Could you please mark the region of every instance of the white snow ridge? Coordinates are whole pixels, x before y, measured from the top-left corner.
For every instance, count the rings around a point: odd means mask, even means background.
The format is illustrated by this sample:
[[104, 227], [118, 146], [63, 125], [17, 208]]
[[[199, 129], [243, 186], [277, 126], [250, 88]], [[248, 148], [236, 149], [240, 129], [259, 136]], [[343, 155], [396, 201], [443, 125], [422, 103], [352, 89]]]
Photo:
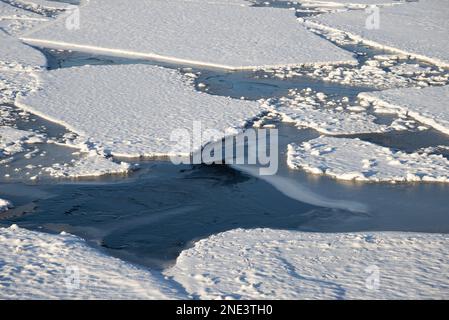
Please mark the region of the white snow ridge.
[[299, 168], [315, 174], [324, 174], [340, 180], [370, 181], [377, 182], [413, 182], [420, 181], [449, 183], [449, 160], [440, 155], [432, 155], [415, 153], [411, 154], [394, 150], [356, 139], [325, 137], [320, 137], [298, 145], [290, 144], [288, 148], [288, 165], [292, 168]]

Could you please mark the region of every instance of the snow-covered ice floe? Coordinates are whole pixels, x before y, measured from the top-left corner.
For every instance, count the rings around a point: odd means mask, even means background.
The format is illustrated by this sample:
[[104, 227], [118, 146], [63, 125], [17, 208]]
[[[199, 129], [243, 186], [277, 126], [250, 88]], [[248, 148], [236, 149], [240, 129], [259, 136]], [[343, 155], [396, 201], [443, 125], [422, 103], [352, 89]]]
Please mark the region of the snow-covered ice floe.
[[202, 299], [228, 298], [233, 299], [419, 299], [445, 299], [449, 293], [448, 276], [449, 255], [448, 248], [448, 235], [440, 234], [425, 234], [386, 232], [374, 233], [344, 233], [340, 234], [318, 233], [310, 233], [264, 229], [243, 230], [236, 229], [198, 241], [192, 248], [182, 252], [175, 265], [167, 274], [183, 285], [189, 293]]
[[448, 276], [448, 236], [443, 234], [424, 234], [387, 232], [330, 234], [264, 229], [243, 230], [237, 229], [211, 236], [195, 243], [194, 247], [183, 251], [176, 261], [176, 265], [160, 274], [143, 269], [104, 254], [90, 247], [80, 238], [64, 233], [57, 235], [30, 231], [13, 225], [9, 228], [0, 228], [0, 299], [183, 299], [195, 297], [201, 299], [367, 299], [371, 298], [378, 299], [443, 299], [449, 293]]
[[252, 0], [174, 0], [177, 1], [181, 1], [193, 3], [204, 3], [213, 4], [228, 5], [247, 6], [252, 4], [253, 3]]
[[306, 104], [299, 104], [294, 107], [280, 107], [275, 110], [282, 116], [282, 120], [285, 122], [295, 123], [298, 127], [306, 127], [314, 129], [324, 134], [334, 135], [364, 133], [383, 132], [387, 131], [387, 126], [378, 124], [374, 122], [376, 118], [374, 116], [363, 113], [338, 111], [330, 109], [319, 109]]
[[214, 96], [196, 91], [188, 80], [176, 70], [147, 65], [116, 65], [114, 66], [85, 66], [77, 68], [60, 69], [41, 74], [42, 88], [18, 99], [16, 104], [26, 110], [63, 125], [83, 137], [98, 150], [117, 156], [132, 157], [147, 156], [186, 155], [190, 154], [174, 152], [170, 136], [174, 129], [187, 129], [191, 133], [194, 121], [200, 121], [204, 129], [214, 129], [224, 132], [236, 133], [236, 129], [244, 127], [248, 121], [257, 116], [266, 109], [260, 102], [233, 99], [226, 97]]
[[0, 31], [0, 68], [3, 68], [7, 66], [12, 63], [19, 64], [23, 66], [33, 67], [38, 66], [46, 66], [46, 59], [44, 55], [40, 52], [25, 44], [16, 38], [8, 35]]
[[375, 133], [385, 132], [391, 129], [388, 126], [376, 123], [376, 117], [367, 113], [365, 107], [351, 105], [342, 101], [335, 101], [329, 100], [325, 94], [320, 92], [314, 92], [307, 89], [300, 90], [302, 91], [291, 90], [287, 96], [278, 99], [271, 103], [273, 112], [280, 115], [282, 121], [292, 123], [300, 127], [305, 127], [314, 129], [321, 133], [329, 135], [334, 135], [364, 133]]
[[12, 35], [17, 35], [25, 31], [29, 31], [30, 29], [43, 22], [48, 21], [48, 19], [39, 14], [16, 7], [4, 2], [0, 2], [0, 29], [6, 33]]
[[73, 160], [69, 163], [63, 164], [57, 163], [42, 169], [41, 174], [46, 173], [55, 178], [71, 178], [94, 177], [109, 175], [125, 174], [132, 171], [132, 167], [129, 163], [123, 162], [115, 162], [98, 154], [93, 149], [92, 151], [84, 155], [79, 159]]
[[54, 23], [36, 29], [22, 37], [27, 43], [58, 49], [66, 49], [120, 56], [230, 69], [240, 69], [270, 66], [327, 63], [356, 63], [352, 55], [305, 29], [295, 18], [294, 14], [288, 10], [269, 8], [257, 8], [216, 3], [180, 1], [102, 0], [92, 0], [80, 8], [80, 28], [76, 30], [67, 30], [64, 15]]
[[287, 160], [290, 168], [301, 169], [314, 174], [324, 174], [340, 180], [370, 181], [377, 182], [417, 182], [421, 181], [449, 183], [449, 161], [441, 155], [434, 155], [423, 153], [407, 153], [380, 146], [357, 139], [327, 137], [323, 136], [298, 145], [292, 143], [288, 147], [288, 155]]
[[[55, 163], [48, 166], [42, 166], [36, 173], [36, 175], [30, 175], [29, 179], [34, 180], [43, 175], [59, 178], [75, 178], [99, 176], [109, 174], [124, 174], [132, 170], [130, 165], [124, 162], [118, 163], [106, 158], [99, 154], [94, 150], [89, 151], [81, 154], [78, 153], [78, 157], [67, 163]], [[50, 143], [44, 134], [37, 134], [31, 131], [18, 130], [12, 127], [4, 126], [0, 126], [0, 165], [10, 165], [14, 160], [16, 153], [29, 151], [28, 146], [32, 144], [37, 144]]]
[[38, 87], [38, 82], [37, 78], [36, 73], [30, 70], [31, 67], [24, 67], [20, 65], [16, 64], [11, 64], [5, 67], [2, 66], [2, 62], [0, 60], [0, 104], [13, 104], [16, 98], [20, 95], [24, 95]]
[[[405, 0], [300, 0], [296, 1], [288, 0], [274, 0], [277, 2], [287, 2], [294, 3], [296, 2], [301, 4], [306, 7], [317, 7], [322, 6], [331, 7], [333, 6], [338, 7], [364, 7], [368, 5], [386, 5], [397, 4], [407, 1]], [[251, 1], [256, 1], [258, 0], [248, 0]]]
[[23, 144], [26, 143], [38, 143], [43, 142], [43, 137], [39, 135], [32, 132], [20, 130], [10, 127], [4, 126], [0, 126], [0, 159], [5, 156], [9, 156], [14, 154], [20, 152], [24, 151]]
[[[13, 36], [0, 32], [0, 104], [14, 105], [19, 96], [23, 97], [32, 92], [38, 90], [42, 84], [39, 80], [39, 75], [45, 73], [44, 68], [46, 65], [46, 58], [41, 52], [23, 43]], [[112, 161], [95, 152], [90, 152], [89, 154], [71, 162], [62, 164], [56, 163], [49, 167], [43, 167], [41, 172], [54, 177], [66, 177], [75, 178], [83, 176], [96, 176], [106, 174], [125, 173], [130, 170], [129, 165], [124, 163], [120, 164]], [[46, 136], [28, 131], [24, 131], [2, 125], [0, 127], [0, 161], [2, 164], [12, 162], [14, 154], [26, 151], [25, 144], [40, 143], [48, 143]], [[1, 114], [0, 125], [3, 121], [3, 118], [8, 116], [7, 112]], [[10, 6], [9, 4], [0, 3], [0, 10], [4, 5]], [[31, 176], [32, 180], [37, 176]], [[87, 148], [83, 145], [83, 149]]]
[[[37, 15], [43, 18], [53, 19], [54, 17], [63, 12], [68, 8], [72, 7], [69, 3], [61, 1], [45, 0], [1, 0], [6, 4], [18, 9], [22, 10], [30, 14]], [[80, 0], [84, 2], [89, 0]]]
[[41, 70], [46, 64], [46, 59], [42, 53], [23, 43], [15, 37], [0, 32], [0, 103], [14, 103], [14, 101], [19, 94], [24, 94], [37, 88], [38, 84], [36, 76], [37, 71]]
[[390, 111], [405, 114], [448, 135], [449, 133], [449, 86], [444, 86], [440, 87], [429, 87], [421, 89], [413, 88], [404, 88], [358, 94], [360, 98], [374, 104], [374, 107], [379, 109], [381, 113]]
[[9, 3], [15, 6], [29, 10], [39, 11], [44, 9], [49, 10], [63, 10], [67, 8], [68, 7], [68, 3], [67, 2], [50, 0], [5, 0], [5, 2]]
[[13, 226], [9, 228], [0, 228], [0, 299], [168, 299], [179, 298], [175, 290], [163, 285], [161, 276], [131, 265], [118, 259], [106, 255], [88, 246], [82, 239], [66, 234], [54, 235], [30, 231]]
[[445, 67], [449, 67], [449, 44], [447, 37], [449, 30], [449, 6], [447, 0], [424, 0], [417, 2], [410, 2], [400, 5], [381, 8], [379, 18], [379, 27], [366, 28], [366, 20], [370, 19], [369, 14], [359, 10], [351, 11], [335, 14], [328, 14], [319, 16], [305, 22], [309, 27], [344, 31], [353, 38], [361, 40], [367, 44], [392, 50], [406, 54], [411, 54], [416, 57]]

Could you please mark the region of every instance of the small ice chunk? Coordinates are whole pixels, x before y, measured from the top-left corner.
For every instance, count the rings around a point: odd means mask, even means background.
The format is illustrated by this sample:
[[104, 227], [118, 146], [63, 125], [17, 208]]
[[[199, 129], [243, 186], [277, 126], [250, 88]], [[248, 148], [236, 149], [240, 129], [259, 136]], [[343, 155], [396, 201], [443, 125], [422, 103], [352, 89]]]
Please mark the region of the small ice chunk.
[[[439, 155], [431, 155], [424, 153], [407, 153], [380, 146], [357, 139], [326, 137], [322, 136], [300, 145], [290, 144], [288, 150], [288, 164], [290, 168], [301, 169], [313, 173], [323, 171], [324, 174], [337, 179], [346, 180], [381, 182], [406, 182], [425, 181], [449, 183], [449, 160]], [[332, 152], [328, 152], [329, 148], [332, 148]]]

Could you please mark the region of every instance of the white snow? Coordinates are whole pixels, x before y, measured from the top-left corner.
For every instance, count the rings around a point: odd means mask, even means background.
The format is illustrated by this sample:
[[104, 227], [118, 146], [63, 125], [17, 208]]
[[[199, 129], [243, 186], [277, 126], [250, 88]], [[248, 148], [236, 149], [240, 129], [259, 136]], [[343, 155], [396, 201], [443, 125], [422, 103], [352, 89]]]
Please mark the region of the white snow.
[[15, 153], [24, 151], [23, 144], [26, 143], [32, 143], [43, 142], [43, 138], [40, 136], [32, 132], [20, 130], [10, 127], [4, 126], [0, 126], [0, 159], [4, 156], [9, 156]]
[[300, 127], [305, 127], [314, 129], [321, 133], [331, 135], [363, 133], [383, 132], [387, 131], [387, 127], [383, 125], [377, 124], [373, 121], [376, 119], [374, 116], [363, 113], [351, 113], [329, 109], [314, 108], [306, 104], [299, 104], [295, 106], [282, 107], [275, 109], [282, 117], [282, 121], [293, 123]]
[[[5, 3], [18, 9], [20, 9], [29, 13], [38, 15], [44, 18], [49, 18], [50, 20], [54, 17], [61, 13], [65, 11], [66, 8], [70, 8], [68, 3], [61, 2], [48, 0], [1, 0]], [[86, 0], [82, 0], [83, 2]]]
[[38, 81], [36, 77], [36, 73], [29, 70], [33, 67], [23, 67], [14, 63], [4, 67], [0, 60], [0, 103], [5, 104], [13, 104], [18, 95], [24, 95], [38, 87]]
[[30, 91], [36, 89], [38, 85], [36, 77], [36, 72], [46, 65], [46, 60], [43, 54], [18, 40], [17, 38], [10, 36], [0, 31], [0, 103], [13, 103], [18, 94], [25, 94]]
[[[449, 294], [448, 263], [448, 236], [443, 234], [429, 234], [388, 232], [342, 233], [314, 233], [265, 229], [242, 230], [237, 229], [214, 235], [195, 243], [194, 247], [183, 251], [172, 268], [165, 271], [163, 275], [143, 269], [104, 254], [90, 247], [80, 238], [64, 233], [55, 235], [26, 230], [13, 225], [9, 228], [0, 228], [0, 299], [182, 299], [196, 297], [203, 299], [412, 299], [443, 299]], [[178, 292], [181, 287], [187, 292]]]
[[6, 0], [9, 2], [15, 5], [16, 6], [28, 9], [31, 9], [38, 10], [42, 8], [49, 10], [62, 10], [66, 9], [69, 5], [69, 4], [62, 2], [55, 1], [49, 0]]
[[211, 95], [198, 92], [177, 71], [148, 65], [116, 65], [114, 66], [88, 66], [55, 70], [41, 74], [42, 89], [31, 93], [25, 97], [21, 97], [16, 101], [20, 107], [48, 119], [62, 124], [83, 137], [98, 150], [102, 149], [109, 154], [132, 157], [145, 156], [171, 155], [174, 143], [170, 141], [170, 135], [174, 129], [187, 129], [191, 134], [194, 121], [201, 121], [203, 129], [215, 129], [223, 132], [228, 129], [241, 128], [250, 120], [260, 114], [265, 108], [261, 103]]
[[357, 139], [327, 137], [323, 136], [298, 145], [290, 144], [288, 148], [288, 164], [291, 168], [300, 169], [316, 174], [324, 174], [340, 180], [347, 180], [381, 182], [418, 182], [422, 181], [431, 182], [449, 182], [449, 160], [440, 155], [431, 155], [423, 153], [414, 153], [410, 154], [377, 145]]
[[[32, 175], [30, 175], [30, 179], [34, 180], [42, 176], [49, 176], [57, 178], [73, 178], [90, 177], [111, 174], [125, 174], [131, 171], [131, 166], [126, 163], [116, 163], [93, 150], [89, 152], [83, 152], [75, 159], [68, 163], [55, 163], [48, 167], [44, 166], [37, 171]], [[14, 159], [16, 153], [27, 151], [24, 144], [49, 143], [44, 135], [28, 131], [19, 130], [12, 127], [4, 126], [0, 126], [0, 164], [4, 165], [10, 162]]]
[[[35, 89], [38, 85], [36, 78], [36, 72], [46, 65], [46, 60], [43, 54], [22, 42], [13, 36], [11, 36], [0, 30], [0, 103], [13, 103], [18, 94], [25, 94], [30, 91]], [[0, 2], [0, 24], [3, 20], [4, 9], [11, 6]], [[20, 22], [18, 26], [23, 26]], [[5, 27], [2, 23], [0, 27]], [[8, 9], [7, 13], [12, 10]]]
[[369, 14], [359, 10], [333, 14], [320, 15], [305, 23], [312, 27], [321, 27], [342, 30], [352, 37], [363, 41], [368, 44], [380, 47], [393, 49], [400, 53], [412, 54], [417, 57], [444, 66], [449, 66], [449, 44], [447, 37], [449, 30], [449, 6], [447, 0], [422, 0], [418, 2], [412, 2], [401, 5], [381, 8], [379, 15], [379, 28], [367, 29], [365, 23]]
[[289, 10], [269, 8], [257, 8], [216, 3], [176, 1], [106, 0], [92, 0], [80, 9], [80, 28], [76, 30], [67, 30], [65, 17], [61, 17], [56, 23], [49, 24], [23, 36], [25, 42], [60, 49], [68, 49], [112, 55], [147, 59], [230, 69], [251, 68], [263, 66], [294, 65], [301, 64], [355, 62], [351, 54], [333, 45], [307, 30], [297, 22], [293, 13]]
[[2, 1], [0, 1], [0, 19], [4, 17], [16, 18], [31, 16], [37, 17], [37, 15], [29, 12], [21, 8], [17, 7], [14, 6]]
[[4, 67], [10, 63], [14, 63], [19, 64], [23, 66], [46, 66], [46, 60], [43, 54], [27, 45], [22, 43], [21, 41], [0, 31], [0, 68]]
[[0, 30], [1, 30], [10, 35], [19, 35], [26, 31], [28, 31], [40, 24], [51, 20], [51, 18], [45, 16], [39, 13], [39, 11], [33, 10], [29, 10], [17, 1], [14, 3], [10, 0], [9, 3], [3, 2], [0, 1]]
[[404, 1], [396, 0], [300, 0], [296, 1], [288, 0], [275, 0], [278, 2], [292, 2], [292, 3], [296, 2], [301, 4], [307, 7], [320, 6], [338, 6], [338, 7], [346, 5], [379, 5], [396, 4], [400, 3]]
[[439, 234], [393, 233], [387, 232], [338, 234], [320, 233], [310, 233], [264, 229], [243, 230], [236, 229], [198, 241], [192, 248], [182, 252], [175, 266], [166, 273], [183, 285], [189, 293], [202, 299], [445, 299], [449, 293], [449, 269], [448, 235]]
[[412, 88], [404, 88], [387, 90], [383, 91], [364, 93], [359, 94], [360, 98], [372, 103], [377, 107], [402, 113], [407, 115], [446, 134], [449, 134], [449, 86], [442, 86], [440, 87], [427, 87], [422, 89]]
[[0, 17], [9, 16], [14, 16], [25, 13], [23, 9], [15, 7], [2, 1], [0, 1]]
[[281, 98], [273, 104], [273, 112], [279, 114], [284, 122], [289, 122], [301, 127], [306, 127], [314, 129], [321, 133], [330, 135], [362, 133], [385, 132], [389, 129], [387, 126], [375, 123], [376, 118], [368, 114], [365, 109], [361, 107], [339, 105], [331, 101], [326, 101], [326, 97], [322, 93], [318, 93], [305, 89], [300, 91], [290, 91], [289, 96]]
[[12, 207], [12, 203], [11, 202], [0, 198], [0, 213], [1, 213], [8, 210], [8, 209]]
[[[444, 70], [409, 62], [407, 55], [400, 55], [387, 54], [383, 55], [377, 55], [368, 59], [360, 66], [355, 67], [351, 65], [326, 65], [314, 66], [311, 68], [290, 68], [288, 67], [269, 70], [275, 78], [286, 79], [297, 77], [310, 77], [321, 81], [332, 82], [347, 86], [375, 88], [381, 90], [404, 87], [420, 87], [446, 85], [448, 82], [449, 74]], [[359, 45], [356, 41], [346, 38], [343, 33], [333, 32], [325, 35], [325, 36], [338, 45], [342, 45], [355, 46]]]
[[14, 225], [9, 228], [0, 228], [0, 299], [168, 299], [179, 298], [175, 290], [163, 285], [161, 276], [131, 265], [115, 258], [110, 257], [86, 245], [84, 241], [74, 236], [65, 234], [53, 235], [25, 230]]
[[252, 4], [252, 1], [250, 0], [171, 0], [174, 1], [181, 1], [195, 3], [206, 3], [211, 4], [228, 5], [247, 6]]
[[54, 164], [50, 167], [47, 167], [42, 170], [40, 174], [46, 173], [53, 177], [60, 178], [74, 178], [91, 177], [115, 174], [125, 174], [131, 171], [131, 165], [124, 162], [118, 163], [114, 162], [110, 159], [101, 156], [92, 151], [92, 154], [85, 155], [78, 159], [66, 164]]
[[[38, 77], [43, 72], [43, 68], [46, 64], [46, 60], [43, 54], [20, 41], [16, 38], [0, 31], [0, 103], [10, 104], [14, 104], [18, 96], [25, 96], [29, 93], [38, 89], [40, 85]], [[99, 154], [95, 153], [83, 157], [68, 164], [61, 164], [55, 163], [51, 167], [43, 168], [43, 173], [56, 177], [66, 177], [75, 178], [83, 176], [96, 176], [105, 174], [120, 173], [125, 173], [129, 171], [129, 165], [125, 164], [117, 164]], [[5, 126], [0, 126], [0, 158], [9, 157], [8, 159], [2, 159], [2, 161], [11, 161], [10, 157], [16, 153], [25, 151], [24, 143], [43, 143], [48, 142], [44, 136], [35, 134], [31, 132], [18, 130], [14, 128]], [[2, 113], [2, 117], [8, 117], [7, 113]], [[82, 149], [86, 149], [84, 145]]]
[[[307, 2], [315, 3], [313, 2], [320, 3], [330, 3], [349, 4], [378, 4], [397, 3], [401, 1], [399, 0], [328, 0], [330, 1], [324, 0], [307, 0], [303, 1], [298, 1], [300, 2], [304, 2], [309, 3]], [[286, 0], [280, 0], [283, 1], [288, 1]]]

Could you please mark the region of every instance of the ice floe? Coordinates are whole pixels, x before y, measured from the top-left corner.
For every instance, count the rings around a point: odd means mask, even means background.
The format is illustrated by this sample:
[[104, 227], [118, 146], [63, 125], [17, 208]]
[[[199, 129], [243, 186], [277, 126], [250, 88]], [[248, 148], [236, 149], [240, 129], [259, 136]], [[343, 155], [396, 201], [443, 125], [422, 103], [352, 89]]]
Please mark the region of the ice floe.
[[41, 15], [41, 16], [50, 17], [54, 16], [63, 11], [70, 5], [63, 2], [48, 0], [2, 0], [7, 4], [19, 9], [26, 10], [26, 11]]
[[305, 29], [289, 10], [269, 8], [258, 8], [202, 2], [175, 1], [105, 0], [92, 0], [86, 5], [81, 7], [79, 29], [67, 30], [65, 17], [61, 16], [58, 21], [24, 35], [23, 39], [29, 43], [59, 49], [75, 49], [80, 51], [172, 62], [230, 69], [251, 68], [263, 66], [294, 65], [301, 64], [355, 62], [351, 54], [331, 44]]
[[321, 110], [317, 108], [310, 107], [309, 105], [302, 104], [293, 108], [289, 107], [276, 109], [282, 115], [282, 121], [294, 123], [300, 127], [305, 127], [314, 129], [321, 133], [331, 135], [350, 134], [363, 133], [384, 132], [387, 130], [387, 126], [381, 125], [374, 122], [376, 118], [371, 115], [356, 113], [348, 113], [330, 110], [328, 109]]
[[[18, 177], [34, 181], [43, 178], [53, 177], [54, 178], [78, 178], [91, 177], [114, 174], [126, 174], [134, 168], [128, 163], [115, 161], [100, 154], [93, 150], [89, 152], [81, 152], [77, 150], [69, 148], [67, 143], [59, 143], [47, 137], [43, 134], [35, 133], [31, 131], [25, 131], [6, 126], [0, 126], [0, 165], [5, 178], [8, 180], [14, 180]], [[47, 147], [43, 147], [44, 144], [50, 144], [52, 143], [57, 144], [64, 147], [65, 156], [64, 161], [58, 161], [57, 158], [52, 158], [53, 154], [47, 155]], [[16, 166], [16, 161], [20, 164]]]
[[288, 164], [290, 168], [300, 169], [316, 174], [323, 174], [337, 179], [344, 180], [382, 182], [449, 182], [449, 160], [440, 155], [435, 155], [423, 153], [407, 153], [380, 146], [357, 139], [327, 137], [323, 136], [298, 145], [292, 143], [288, 147]]
[[16, 129], [11, 127], [4, 126], [0, 126], [0, 161], [2, 157], [3, 157], [12, 155], [16, 153], [24, 151], [23, 143], [35, 143], [42, 142], [43, 138], [35, 133]]
[[2, 259], [0, 270], [0, 299], [183, 299], [195, 297], [201, 299], [400, 299], [408, 298], [441, 299], [448, 295], [449, 289], [447, 285], [448, 262], [447, 235], [386, 232], [344, 233], [337, 234], [258, 229], [247, 230], [237, 229], [211, 236], [195, 243], [193, 247], [182, 252], [173, 267], [165, 271], [163, 275], [143, 269], [104, 254], [88, 246], [82, 239], [65, 233], [56, 235], [30, 231], [13, 225], [8, 228], [0, 228], [0, 255]]
[[[327, 81], [351, 86], [375, 88], [381, 90], [404, 87], [423, 87], [441, 85], [445, 85], [449, 83], [449, 72], [444, 69], [432, 66], [420, 64], [409, 60], [409, 56], [404, 55], [384, 54], [366, 58], [362, 63], [357, 66], [347, 65], [318, 65], [310, 67], [304, 66], [294, 68], [284, 67], [267, 70], [275, 77], [281, 79], [287, 79], [297, 77], [309, 77], [323, 81]], [[333, 34], [324, 34], [328, 39], [332, 40], [335, 44], [343, 46], [357, 46], [357, 43], [347, 38], [338, 38]]]
[[[30, 151], [24, 144], [39, 143], [54, 143], [44, 135], [16, 129], [3, 124], [14, 125], [14, 117], [8, 109], [15, 103], [18, 96], [25, 96], [31, 92], [37, 90], [40, 86], [38, 76], [44, 72], [43, 68], [46, 64], [46, 59], [41, 52], [23, 43], [15, 37], [0, 32], [0, 40], [2, 44], [0, 48], [0, 149], [0, 162], [5, 165], [14, 161], [14, 154], [21, 152], [32, 152], [24, 155], [25, 158], [33, 156], [36, 152], [40, 153], [39, 148], [34, 148]], [[115, 173], [124, 173], [129, 171], [129, 165], [116, 163], [95, 152], [78, 157], [69, 163], [55, 163], [48, 167], [40, 166], [40, 172], [30, 175], [30, 179], [37, 179], [41, 174], [57, 177], [66, 177], [75, 178], [83, 176], [94, 176]], [[83, 150], [89, 152], [85, 146], [81, 146]], [[19, 172], [24, 168], [14, 168]]]
[[63, 125], [82, 136], [92, 148], [114, 155], [130, 157], [168, 155], [173, 154], [173, 144], [170, 140], [170, 134], [176, 129], [186, 129], [192, 131], [194, 121], [200, 121], [204, 129], [229, 130], [241, 128], [267, 108], [259, 102], [233, 99], [197, 92], [179, 72], [169, 69], [147, 65], [117, 65], [115, 66], [88, 66], [55, 70], [41, 74], [42, 88], [18, 99], [17, 104], [21, 108]]
[[17, 35], [28, 30], [28, 31], [39, 24], [48, 20], [47, 18], [40, 15], [39, 14], [21, 9], [0, 1], [0, 29], [8, 34], [13, 35]]
[[447, 36], [449, 29], [449, 7], [446, 0], [423, 0], [418, 2], [409, 2], [403, 5], [380, 8], [378, 27], [366, 28], [366, 22], [370, 14], [363, 11], [351, 11], [335, 14], [328, 14], [316, 17], [305, 23], [312, 27], [337, 29], [345, 32], [352, 37], [374, 46], [393, 49], [402, 53], [409, 54], [442, 66], [449, 66], [449, 50]]
[[92, 177], [115, 174], [125, 174], [131, 171], [132, 168], [130, 164], [123, 162], [118, 163], [114, 162], [110, 159], [97, 154], [96, 152], [91, 152], [90, 154], [84, 155], [77, 159], [73, 159], [71, 162], [62, 164], [56, 163], [51, 166], [43, 168], [39, 175], [48, 174], [53, 177], [58, 178], [75, 178]]
[[19, 64], [23, 66], [46, 66], [46, 60], [43, 54], [37, 50], [32, 48], [28, 45], [24, 44], [16, 38], [8, 35], [0, 31], [0, 68], [8, 64], [12, 63]]
[[59, 235], [53, 235], [25, 230], [14, 225], [9, 228], [0, 228], [0, 254], [2, 261], [0, 268], [0, 299], [146, 299], [168, 299], [179, 298], [175, 290], [163, 285], [161, 276], [131, 265], [115, 258], [110, 257], [88, 246], [82, 239], [63, 233]]
[[178, 258], [175, 266], [167, 272], [193, 296], [203, 299], [418, 299], [444, 299], [449, 293], [447, 278], [449, 261], [448, 248], [448, 235], [442, 234], [392, 233], [388, 232], [331, 234], [261, 229], [246, 230], [236, 229], [196, 242], [193, 248], [183, 251]]
[[282, 121], [293, 123], [300, 127], [306, 127], [314, 129], [324, 134], [333, 135], [362, 133], [385, 132], [390, 129], [388, 126], [376, 123], [376, 117], [367, 113], [366, 109], [362, 106], [351, 105], [346, 102], [338, 101], [337, 102], [327, 98], [326, 94], [319, 92], [314, 92], [310, 89], [299, 90], [291, 90], [288, 96], [277, 99], [271, 102], [273, 112], [280, 115]]
[[[406, 1], [404, 0], [300, 0], [296, 1], [288, 0], [277, 0], [274, 2], [282, 2], [299, 3], [306, 7], [324, 6], [329, 7], [334, 6], [338, 7], [347, 6], [355, 7], [355, 6], [378, 5], [386, 5], [397, 4]], [[256, 1], [258, 0], [248, 0], [251, 1]], [[267, 1], [268, 4], [271, 1]]]
[[38, 82], [36, 76], [36, 72], [40, 71], [46, 64], [46, 58], [41, 52], [23, 43], [15, 37], [0, 32], [0, 103], [14, 103], [15, 98], [20, 94], [24, 94], [38, 87]]
[[252, 4], [252, 0], [174, 0], [177, 1], [181, 1], [195, 3], [206, 3], [211, 4], [226, 5], [230, 5], [247, 6]]
[[[370, 5], [375, 4], [387, 4], [404, 2], [406, 0], [353, 0], [300, 0], [297, 2], [306, 3], [311, 3], [340, 4], [366, 4]], [[279, 0], [282, 1], [289, 1], [287, 0]]]
[[68, 3], [67, 2], [50, 0], [6, 0], [6, 2], [10, 3], [18, 7], [22, 7], [29, 10], [31, 9], [34, 10], [39, 10], [39, 8], [42, 8], [50, 10], [63, 10], [67, 8], [68, 7]]
[[1, 61], [0, 63], [0, 104], [12, 104], [19, 95], [24, 95], [38, 87], [38, 81], [35, 73], [32, 71], [33, 67], [25, 67], [25, 68], [20, 65], [14, 64], [9, 65], [6, 67], [1, 66]]
[[374, 104], [375, 108], [378, 108], [382, 111], [387, 111], [402, 113], [436, 129], [446, 134], [449, 134], [449, 86], [442, 86], [438, 87], [429, 87], [420, 89], [412, 88], [404, 88], [365, 93], [360, 93], [358, 97]]

